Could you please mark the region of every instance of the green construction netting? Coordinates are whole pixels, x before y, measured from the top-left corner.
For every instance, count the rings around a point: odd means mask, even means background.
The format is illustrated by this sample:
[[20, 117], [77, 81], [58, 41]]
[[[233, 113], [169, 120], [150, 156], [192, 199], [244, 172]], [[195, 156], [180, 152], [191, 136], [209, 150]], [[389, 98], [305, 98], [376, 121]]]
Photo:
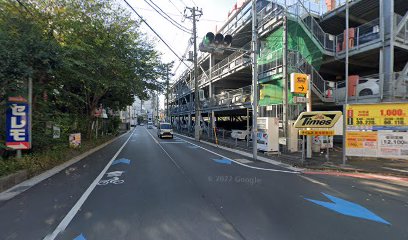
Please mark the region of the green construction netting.
[[[319, 48], [312, 39], [297, 22], [288, 20], [288, 50], [298, 51], [306, 61], [318, 70], [322, 62], [322, 58], [323, 54]], [[283, 40], [283, 26], [269, 35], [264, 43], [262, 44], [260, 54], [258, 60], [258, 64], [262, 70], [262, 67], [268, 68], [268, 65], [275, 64], [273, 63], [282, 58]], [[283, 103], [283, 82], [282, 78], [277, 78], [273, 75], [266, 78], [260, 79], [260, 105], [265, 106], [273, 104], [279, 104]], [[293, 94], [289, 92], [288, 95], [289, 103], [292, 103], [293, 96], [296, 96], [300, 94]], [[288, 68], [290, 74], [292, 70]]]

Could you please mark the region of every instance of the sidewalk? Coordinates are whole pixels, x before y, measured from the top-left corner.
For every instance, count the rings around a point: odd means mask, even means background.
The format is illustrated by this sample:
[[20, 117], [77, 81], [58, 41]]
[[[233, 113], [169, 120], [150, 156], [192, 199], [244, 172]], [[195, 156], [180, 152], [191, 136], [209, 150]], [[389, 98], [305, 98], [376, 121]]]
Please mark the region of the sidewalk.
[[[343, 165], [342, 153], [342, 149], [336, 146], [329, 151], [329, 160], [326, 159], [326, 150], [322, 150], [322, 152], [313, 154], [311, 159], [306, 159], [304, 163], [302, 163], [302, 157], [301, 152], [289, 153], [282, 153], [279, 155], [269, 155], [258, 152], [259, 156], [261, 156], [290, 165], [297, 167], [305, 168], [310, 170], [323, 171], [331, 171], [355, 173], [370, 173], [393, 176], [408, 177], [408, 160], [402, 160], [381, 159], [373, 158], [353, 158], [349, 157], [345, 165]], [[252, 154], [252, 142], [250, 142], [248, 147], [246, 141], [239, 141], [224, 139], [218, 139], [218, 144], [229, 148], [238, 149]], [[209, 138], [203, 133], [202, 140], [205, 141], [215, 143], [216, 140]], [[194, 136], [185, 132], [178, 132], [181, 134], [192, 137]]]

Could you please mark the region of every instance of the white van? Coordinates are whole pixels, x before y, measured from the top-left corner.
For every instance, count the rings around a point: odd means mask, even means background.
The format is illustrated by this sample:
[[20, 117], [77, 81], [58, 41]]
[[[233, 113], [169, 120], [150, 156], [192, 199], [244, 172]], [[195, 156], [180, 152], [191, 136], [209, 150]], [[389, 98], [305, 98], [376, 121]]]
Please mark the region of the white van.
[[148, 122], [147, 127], [148, 129], [152, 129], [153, 127], [153, 122]]
[[159, 138], [168, 137], [173, 138], [173, 132], [172, 127], [170, 123], [160, 123], [158, 127], [157, 134]]

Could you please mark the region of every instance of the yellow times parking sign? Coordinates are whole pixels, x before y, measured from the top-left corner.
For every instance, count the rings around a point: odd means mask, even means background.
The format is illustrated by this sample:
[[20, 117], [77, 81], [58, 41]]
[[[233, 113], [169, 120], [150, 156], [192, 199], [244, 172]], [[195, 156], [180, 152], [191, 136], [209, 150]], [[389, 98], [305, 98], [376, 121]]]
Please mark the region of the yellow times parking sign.
[[308, 92], [308, 76], [307, 74], [297, 73], [291, 73], [290, 78], [291, 87], [291, 91], [292, 93], [305, 94]]

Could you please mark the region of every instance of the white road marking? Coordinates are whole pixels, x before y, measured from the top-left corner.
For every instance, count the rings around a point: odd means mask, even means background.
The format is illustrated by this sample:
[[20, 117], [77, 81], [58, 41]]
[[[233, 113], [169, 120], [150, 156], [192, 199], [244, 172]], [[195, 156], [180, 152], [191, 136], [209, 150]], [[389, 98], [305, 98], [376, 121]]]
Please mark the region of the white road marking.
[[249, 163], [253, 163], [254, 162], [247, 159], [235, 159], [236, 161], [247, 164]]
[[177, 168], [179, 168], [182, 173], [185, 174], [184, 170], [180, 167], [177, 163], [170, 155], [162, 146], [154, 137], [147, 129], [146, 130], [148, 133], [152, 138], [160, 147], [170, 159]]
[[92, 192], [102, 178], [106, 173], [112, 163], [120, 153], [125, 146], [129, 141], [133, 134], [133, 132], [137, 129], [134, 129], [132, 133], [125, 142], [115, 154], [102, 171], [95, 179], [68, 213], [52, 233], [45, 236], [43, 240], [53, 240], [57, 237], [60, 232], [64, 231], [69, 224]]
[[408, 173], [408, 170], [399, 169], [387, 167], [381, 167], [384, 169], [395, 171], [401, 172]]
[[[181, 139], [180, 140], [202, 149], [206, 151], [216, 155], [232, 161], [233, 162], [239, 165], [249, 168], [258, 170], [274, 172], [278, 172], [294, 174], [300, 174], [300, 172], [296, 171], [281, 170], [275, 169], [264, 168], [251, 166], [244, 164], [220, 154], [208, 149], [193, 143], [188, 141], [181, 138], [177, 138], [177, 139]], [[166, 153], [170, 158], [171, 158], [169, 154], [164, 150], [164, 149], [160, 144], [160, 146]], [[154, 139], [153, 135], [150, 134], [150, 131], [149, 133], [152, 137]]]

